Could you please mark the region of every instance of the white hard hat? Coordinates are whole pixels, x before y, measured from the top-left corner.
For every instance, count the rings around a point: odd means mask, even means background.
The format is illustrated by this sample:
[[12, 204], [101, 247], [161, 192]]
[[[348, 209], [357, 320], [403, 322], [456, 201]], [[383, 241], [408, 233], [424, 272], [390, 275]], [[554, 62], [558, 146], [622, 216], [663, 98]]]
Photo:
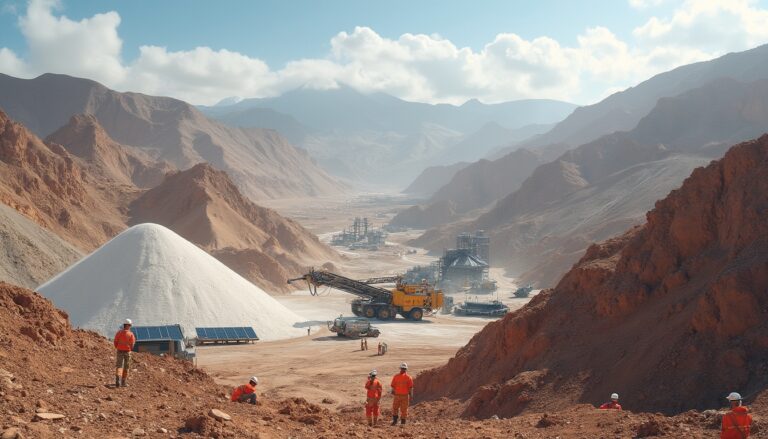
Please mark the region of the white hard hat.
[[742, 400], [742, 398], [740, 394], [736, 392], [732, 392], [727, 396], [727, 400], [732, 401], [738, 401]]
[[402, 364], [401, 362], [400, 369], [408, 369], [408, 367], [407, 363], [403, 362]]
[[130, 319], [125, 319], [124, 321], [124, 325], [132, 325], [132, 320]]
[[256, 376], [252, 376], [249, 381], [250, 382], [254, 382], [252, 383], [258, 384], [258, 378]]
[[378, 370], [374, 369], [369, 373], [369, 376], [377, 376], [377, 371]]
[[616, 393], [612, 393], [611, 395], [611, 399], [615, 399], [617, 400], [619, 399], [619, 395]]

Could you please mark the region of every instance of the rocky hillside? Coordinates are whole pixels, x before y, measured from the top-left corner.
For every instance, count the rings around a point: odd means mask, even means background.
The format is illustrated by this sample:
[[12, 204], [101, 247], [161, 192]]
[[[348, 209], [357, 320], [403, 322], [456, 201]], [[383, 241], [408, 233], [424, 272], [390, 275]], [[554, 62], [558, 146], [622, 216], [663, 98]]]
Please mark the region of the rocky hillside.
[[548, 132], [521, 145], [532, 148], [556, 144], [563, 144], [573, 147], [593, 141], [604, 135], [619, 131], [626, 131], [631, 129], [656, 106], [659, 99], [676, 96], [722, 78], [731, 78], [738, 81], [747, 82], [768, 79], [768, 44], [746, 51], [727, 54], [714, 60], [686, 65], [657, 75], [635, 86], [614, 94], [595, 104], [578, 108], [569, 116]]
[[6, 205], [0, 204], [0, 271], [0, 280], [31, 288], [36, 287], [65, 269], [83, 256], [82, 252], [53, 233], [36, 224]]
[[165, 174], [175, 169], [165, 161], [155, 162], [140, 150], [123, 146], [112, 140], [93, 115], [86, 114], [72, 116], [68, 123], [46, 138], [47, 142], [57, 143], [65, 147], [69, 153], [81, 158], [89, 164], [93, 172], [98, 173], [101, 177], [121, 184], [134, 185], [140, 188], [152, 188], [163, 181]]
[[430, 196], [440, 188], [449, 182], [457, 172], [470, 164], [465, 162], [460, 162], [451, 165], [441, 166], [431, 166], [422, 171], [402, 193], [420, 196]]
[[768, 384], [763, 365], [768, 361], [768, 326], [766, 321], [768, 274], [768, 179], [768, 135], [733, 147], [724, 158], [696, 171], [647, 215], [647, 223], [613, 239], [590, 247], [576, 266], [565, 275], [555, 289], [539, 294], [524, 308], [486, 326], [444, 366], [422, 374], [417, 379], [416, 394], [427, 400], [446, 396], [464, 401], [464, 416], [509, 416], [546, 406], [552, 409], [579, 401], [597, 404], [613, 391], [621, 394], [624, 406], [632, 410], [672, 412], [721, 407], [725, 394], [736, 389], [746, 395], [761, 394]]
[[20, 124], [9, 119], [4, 113], [0, 112], [0, 197], [0, 203], [10, 206], [36, 223], [52, 231], [84, 250], [93, 249], [113, 236], [124, 227], [124, 219], [118, 206], [130, 195], [130, 191], [109, 182], [101, 181], [88, 174], [79, 160], [71, 155], [60, 145], [53, 143], [45, 143]]
[[340, 260], [338, 254], [293, 220], [281, 216], [273, 210], [258, 206], [243, 196], [224, 171], [217, 170], [207, 164], [199, 164], [187, 170], [169, 175], [163, 183], [143, 194], [130, 205], [130, 225], [148, 222], [164, 225], [188, 240], [204, 248], [240, 274], [268, 291], [285, 291], [288, 287], [285, 280], [305, 271], [307, 267]]
[[389, 223], [394, 226], [402, 226], [419, 229], [424, 229], [437, 226], [457, 220], [460, 216], [456, 213], [456, 205], [451, 201], [444, 200], [431, 203], [423, 206], [419, 205], [413, 206], [398, 213]]
[[47, 136], [65, 124], [75, 114], [91, 114], [114, 141], [129, 148], [138, 150], [155, 161], [166, 161], [180, 169], [186, 169], [200, 162], [206, 161], [227, 172], [244, 193], [252, 199], [282, 197], [312, 196], [338, 193], [342, 186], [318, 167], [304, 151], [294, 147], [273, 130], [236, 128], [208, 119], [194, 107], [176, 99], [113, 91], [93, 81], [61, 75], [46, 74], [28, 81], [0, 74], [0, 107], [41, 137]]

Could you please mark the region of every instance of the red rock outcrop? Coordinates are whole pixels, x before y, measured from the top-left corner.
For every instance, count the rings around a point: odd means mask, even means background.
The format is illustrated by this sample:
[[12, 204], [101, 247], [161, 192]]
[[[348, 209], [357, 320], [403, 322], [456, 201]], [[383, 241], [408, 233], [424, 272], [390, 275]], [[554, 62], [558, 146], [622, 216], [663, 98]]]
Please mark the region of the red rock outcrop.
[[187, 170], [169, 175], [162, 184], [148, 191], [130, 205], [130, 225], [148, 222], [164, 225], [188, 240], [202, 247], [237, 272], [268, 291], [288, 291], [285, 279], [304, 272], [308, 266], [318, 266], [326, 262], [339, 261], [339, 255], [315, 236], [293, 220], [283, 217], [273, 210], [257, 205], [244, 197], [225, 172], [218, 170], [207, 164], [199, 164]]
[[557, 287], [537, 295], [526, 307], [486, 326], [444, 366], [423, 373], [416, 379], [416, 392], [424, 399], [447, 397], [463, 400], [464, 416], [510, 416], [545, 406], [551, 409], [577, 402], [600, 403], [612, 392], [620, 393], [625, 407], [634, 410], [671, 412], [722, 406], [724, 395], [735, 389], [750, 396], [765, 390], [768, 380], [764, 366], [768, 360], [768, 214], [768, 135], [733, 147], [724, 158], [696, 171], [647, 215], [647, 223], [609, 241], [589, 247], [581, 261], [562, 278]]

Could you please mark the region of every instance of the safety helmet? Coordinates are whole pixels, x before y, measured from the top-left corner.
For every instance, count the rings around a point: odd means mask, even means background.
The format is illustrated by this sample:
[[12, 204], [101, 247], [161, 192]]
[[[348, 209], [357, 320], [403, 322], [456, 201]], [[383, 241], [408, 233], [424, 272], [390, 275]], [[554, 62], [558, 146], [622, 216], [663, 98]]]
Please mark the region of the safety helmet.
[[617, 400], [619, 399], [619, 395], [616, 393], [612, 393], [611, 395], [611, 399], [613, 400]]
[[258, 378], [256, 376], [252, 376], [249, 381], [250, 382], [255, 383], [253, 384], [258, 384]]
[[370, 376], [372, 377], [377, 376], [377, 371], [378, 370], [374, 369], [369, 373], [369, 377]]
[[408, 367], [407, 363], [403, 362], [402, 364], [401, 362], [400, 369], [408, 369]]
[[732, 392], [727, 396], [727, 400], [732, 401], [741, 401], [742, 399], [741, 395], [740, 394], [736, 392]]
[[132, 325], [132, 321], [133, 320], [125, 318], [127, 319], [124, 320], [124, 325]]

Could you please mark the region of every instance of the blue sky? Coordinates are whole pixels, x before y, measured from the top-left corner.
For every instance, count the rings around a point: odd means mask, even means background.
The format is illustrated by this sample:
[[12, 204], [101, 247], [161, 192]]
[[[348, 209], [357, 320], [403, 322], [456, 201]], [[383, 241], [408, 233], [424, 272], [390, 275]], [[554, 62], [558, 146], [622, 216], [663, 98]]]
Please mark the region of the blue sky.
[[[633, 29], [658, 10], [671, 10], [670, 3], [654, 10], [639, 10], [620, 0], [458, 1], [454, 0], [320, 1], [267, 1], [229, 0], [220, 2], [169, 0], [156, 1], [136, 0], [80, 0], [62, 2], [60, 12], [75, 20], [86, 18], [100, 12], [115, 10], [121, 15], [120, 34], [124, 41], [124, 54], [127, 59], [137, 57], [139, 45], [153, 44], [165, 46], [172, 50], [187, 50], [199, 46], [231, 50], [262, 59], [276, 69], [293, 59], [324, 57], [330, 48], [329, 39], [341, 31], [351, 31], [357, 26], [368, 26], [384, 37], [395, 38], [405, 33], [438, 34], [462, 47], [466, 46], [479, 50], [499, 33], [514, 32], [527, 39], [545, 35], [567, 44], [574, 43], [578, 34], [588, 27], [608, 26], [622, 39], [629, 38]], [[18, 29], [17, 16], [7, 11], [11, 8], [23, 14], [26, 1], [4, 1], [6, 13], [0, 15], [0, 42], [18, 53], [26, 52], [25, 41]]]
[[366, 91], [383, 91], [408, 100], [460, 103], [473, 97], [489, 102], [536, 97], [562, 99], [582, 104], [593, 102], [662, 71], [768, 42], [768, 0], [709, 0], [457, 1], [244, 1], [37, 0], [0, 0], [0, 72], [29, 78], [48, 71], [89, 77], [116, 89], [168, 95], [208, 105], [226, 96], [273, 96], [295, 87], [332, 88], [344, 84]]

